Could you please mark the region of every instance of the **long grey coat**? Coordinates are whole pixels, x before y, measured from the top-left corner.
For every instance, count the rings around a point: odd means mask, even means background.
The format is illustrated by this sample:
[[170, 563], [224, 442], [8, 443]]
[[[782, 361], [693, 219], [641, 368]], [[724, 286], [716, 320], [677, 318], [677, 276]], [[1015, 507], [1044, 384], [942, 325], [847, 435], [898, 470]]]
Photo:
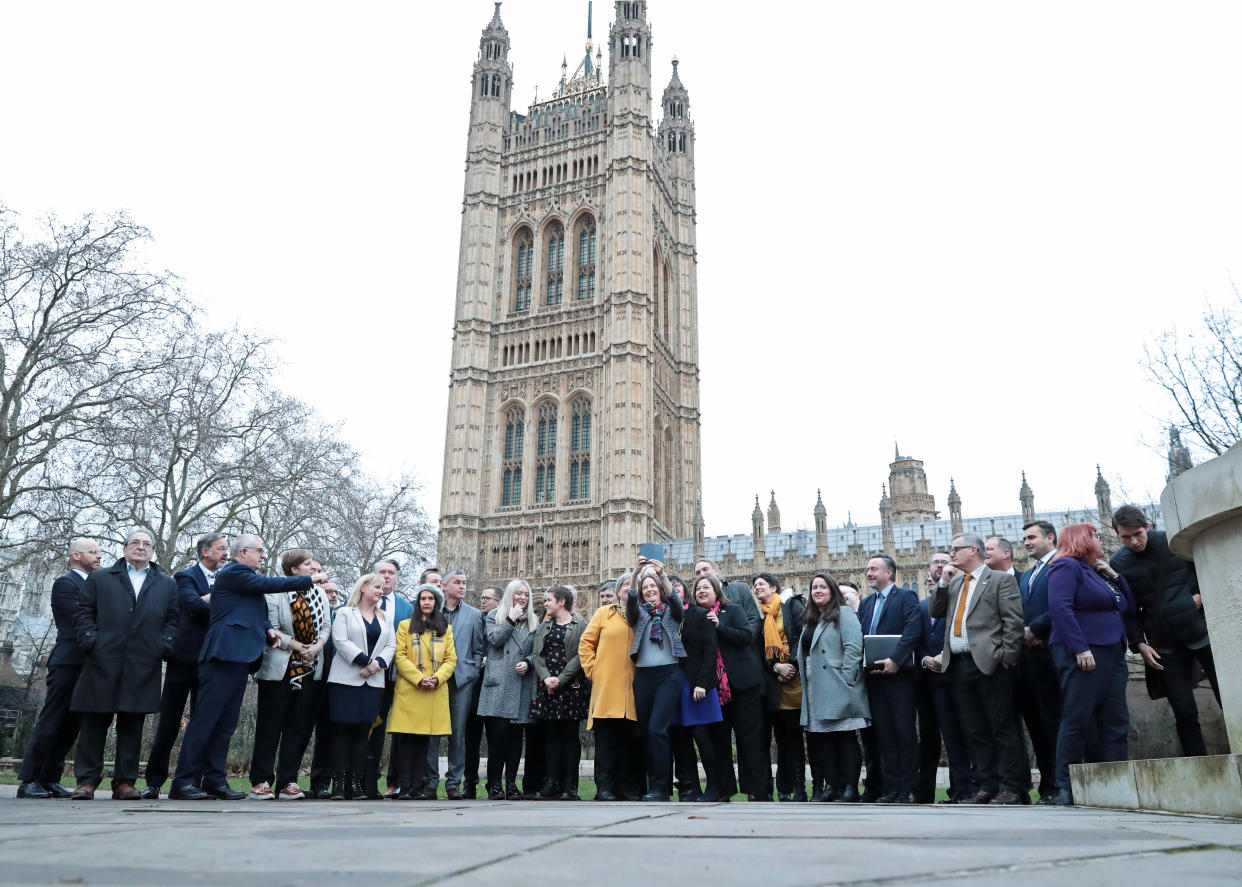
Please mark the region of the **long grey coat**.
[[803, 631], [813, 631], [809, 655], [804, 653], [801, 642], [796, 647], [796, 656], [803, 687], [800, 723], [805, 727], [813, 727], [815, 722], [848, 718], [871, 718], [862, 669], [862, 630], [856, 614], [847, 606], [842, 606], [838, 625], [820, 625]]
[[[503, 717], [515, 723], [532, 723], [530, 712], [535, 676], [532, 660], [534, 636], [525, 620], [516, 625], [504, 616], [497, 625], [492, 614], [487, 614], [486, 623], [488, 646], [488, 660], [480, 693], [477, 715], [481, 717]], [[525, 676], [519, 676], [514, 669], [519, 661], [526, 661], [529, 667]]]

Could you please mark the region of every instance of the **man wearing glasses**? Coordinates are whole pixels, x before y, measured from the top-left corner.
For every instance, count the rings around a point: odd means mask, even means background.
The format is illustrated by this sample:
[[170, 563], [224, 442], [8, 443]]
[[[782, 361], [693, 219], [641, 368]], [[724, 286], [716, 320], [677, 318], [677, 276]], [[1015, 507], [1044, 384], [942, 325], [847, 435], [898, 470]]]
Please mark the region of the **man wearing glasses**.
[[135, 800], [141, 797], [136, 789], [144, 715], [160, 710], [162, 661], [172, 650], [179, 621], [179, 594], [175, 583], [153, 561], [153, 536], [143, 529], [128, 534], [121, 558], [107, 570], [96, 570], [88, 576], [82, 590], [74, 620], [79, 645], [86, 657], [73, 695], [72, 710], [80, 714], [81, 721], [74, 768], [78, 786], [71, 797], [76, 800], [92, 800], [101, 780], [106, 733], [115, 716], [117, 741], [112, 779], [112, 798], [120, 800]]
[[210, 624], [199, 656], [197, 705], [185, 734], [169, 798], [174, 800], [245, 799], [246, 793], [230, 789], [226, 775], [227, 750], [236, 727], [247, 678], [268, 643], [279, 642], [280, 635], [269, 623], [265, 595], [311, 589], [312, 585], [329, 582], [329, 575], [321, 572], [310, 576], [266, 577], [257, 573], [267, 555], [260, 537], [249, 533], [236, 536], [229, 551], [233, 562], [217, 572], [210, 599]]

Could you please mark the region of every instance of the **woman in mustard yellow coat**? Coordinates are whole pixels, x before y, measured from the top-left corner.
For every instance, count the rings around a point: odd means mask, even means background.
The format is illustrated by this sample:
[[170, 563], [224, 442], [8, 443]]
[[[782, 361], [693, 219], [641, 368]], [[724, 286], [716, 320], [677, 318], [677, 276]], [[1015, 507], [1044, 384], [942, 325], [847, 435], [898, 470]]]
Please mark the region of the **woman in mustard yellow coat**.
[[[595, 775], [597, 800], [626, 800], [635, 797], [637, 773], [623, 773], [623, 749], [634, 743], [637, 715], [633, 689], [634, 665], [630, 655], [635, 631], [626, 619], [624, 603], [618, 604], [615, 586], [601, 591], [601, 605], [592, 618], [578, 643], [578, 654], [583, 671], [592, 683], [587, 727], [595, 734]], [[621, 578], [627, 588], [629, 575]]]
[[398, 800], [435, 799], [435, 788], [420, 790], [411, 787], [422, 782], [421, 771], [426, 765], [430, 736], [451, 735], [448, 680], [455, 670], [457, 660], [452, 631], [441, 609], [443, 595], [434, 585], [419, 586], [416, 606], [413, 615], [399, 625], [394, 658], [397, 674], [389, 727], [390, 733], [403, 735], [403, 742], [396, 743], [398, 784], [405, 787]]

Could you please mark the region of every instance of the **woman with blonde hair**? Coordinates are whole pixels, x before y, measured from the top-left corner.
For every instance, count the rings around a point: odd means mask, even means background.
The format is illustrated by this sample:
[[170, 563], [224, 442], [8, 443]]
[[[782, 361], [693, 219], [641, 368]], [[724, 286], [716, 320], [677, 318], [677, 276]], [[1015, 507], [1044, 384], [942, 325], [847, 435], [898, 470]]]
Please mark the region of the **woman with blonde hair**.
[[534, 671], [531, 663], [534, 635], [539, 623], [533, 604], [530, 585], [524, 580], [514, 579], [506, 588], [500, 604], [489, 616], [486, 626], [488, 650], [488, 662], [479, 699], [478, 715], [485, 719], [488, 750], [488, 795], [491, 800], [518, 800], [522, 797], [515, 780], [521, 757], [524, 725], [532, 723], [530, 710], [533, 697]]
[[679, 718], [682, 674], [679, 664], [686, 655], [680, 632], [684, 614], [683, 604], [663, 574], [662, 564], [653, 561], [641, 563], [627, 596], [626, 611], [627, 619], [635, 628], [629, 656], [635, 663], [634, 696], [639, 722], [643, 729], [644, 753], [647, 775], [647, 790], [642, 799], [646, 801], [668, 801], [671, 796], [672, 761], [670, 731]]
[[405, 736], [405, 741], [398, 743], [397, 783], [405, 789], [397, 796], [399, 800], [436, 799], [436, 787], [429, 786], [420, 791], [415, 788], [427, 759], [430, 737], [450, 735], [452, 730], [449, 706], [449, 679], [455, 670], [457, 659], [452, 629], [441, 609], [444, 598], [441, 589], [429, 584], [416, 589], [416, 604], [413, 615], [399, 624], [396, 638], [395, 663], [397, 674], [388, 732]]
[[377, 716], [384, 687], [384, 673], [392, 660], [396, 646], [394, 629], [378, 605], [384, 594], [384, 581], [378, 574], [370, 573], [361, 577], [355, 584], [347, 605], [338, 611], [332, 630], [335, 653], [329, 677], [329, 705], [331, 719], [336, 728], [333, 743], [334, 766], [332, 800], [343, 800], [363, 797], [362, 779], [367, 755], [367, 742], [371, 726]]

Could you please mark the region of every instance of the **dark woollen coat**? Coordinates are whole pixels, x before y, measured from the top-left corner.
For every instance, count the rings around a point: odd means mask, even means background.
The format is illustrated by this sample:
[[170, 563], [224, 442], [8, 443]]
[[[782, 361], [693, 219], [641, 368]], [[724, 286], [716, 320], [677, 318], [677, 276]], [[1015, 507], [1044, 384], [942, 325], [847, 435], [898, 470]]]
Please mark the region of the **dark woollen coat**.
[[85, 654], [83, 669], [73, 695], [72, 706], [73, 711], [104, 713], [152, 713], [160, 710], [162, 660], [173, 650], [180, 614], [178, 586], [153, 562], [136, 601], [127, 571], [126, 561], [122, 558], [107, 570], [96, 570], [89, 575], [81, 593], [75, 620], [78, 642]]

